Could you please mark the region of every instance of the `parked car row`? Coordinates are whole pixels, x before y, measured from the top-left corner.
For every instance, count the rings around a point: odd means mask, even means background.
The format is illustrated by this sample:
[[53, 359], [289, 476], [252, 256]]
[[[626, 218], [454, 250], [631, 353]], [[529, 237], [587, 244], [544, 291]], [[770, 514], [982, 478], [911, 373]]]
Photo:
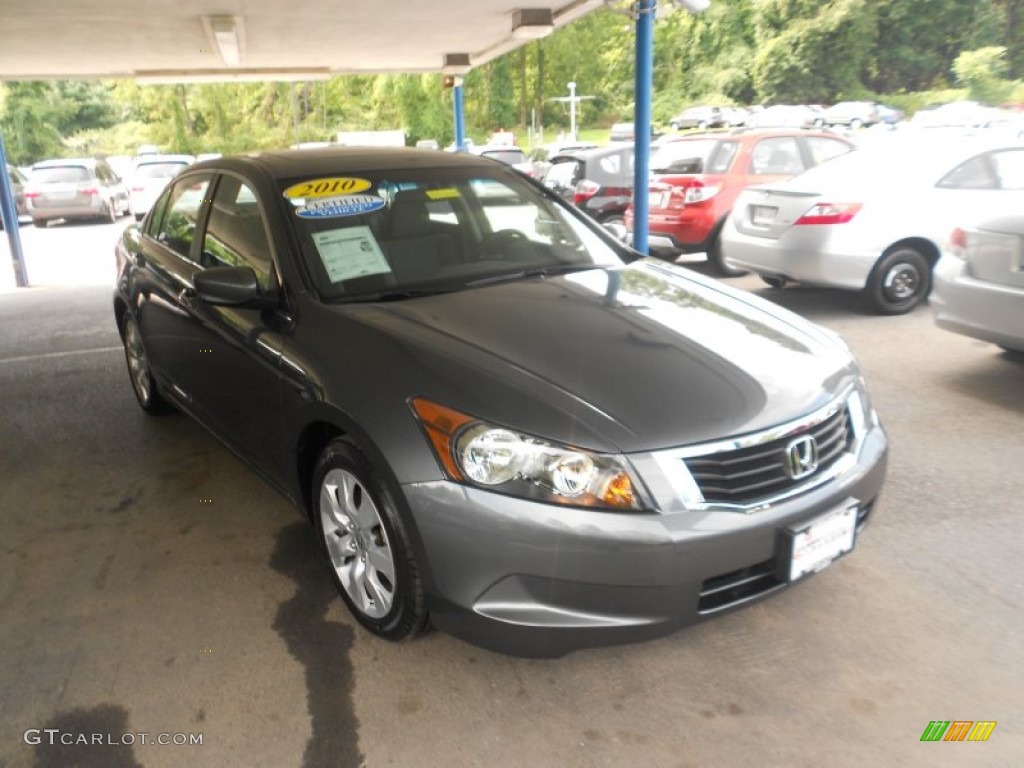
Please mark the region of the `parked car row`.
[[708, 106], [696, 106], [686, 109], [668, 121], [673, 130], [694, 129], [701, 130], [732, 127], [783, 128], [815, 128], [840, 127], [854, 130], [882, 123], [893, 124], [903, 119], [904, 115], [901, 111], [875, 102], [865, 101], [843, 101], [829, 107], [818, 105], [791, 105], [783, 104], [752, 108]]
[[[776, 130], [693, 135], [664, 141], [651, 157], [652, 181], [649, 194], [649, 241], [652, 252], [674, 259], [679, 253], [704, 252], [720, 274], [731, 275], [740, 273], [723, 260], [720, 235], [726, 220], [740, 192], [750, 185], [788, 177], [854, 148], [849, 140], [829, 134], [794, 130]], [[624, 214], [627, 232], [633, 229], [632, 209]]]
[[170, 155], [148, 152], [139, 154], [130, 164], [124, 164], [122, 172], [130, 174], [127, 179], [122, 177], [105, 158], [64, 158], [39, 162], [32, 165], [30, 179], [21, 183], [25, 215], [31, 216], [33, 224], [38, 227], [45, 227], [55, 220], [75, 221], [86, 220], [116, 221], [121, 215], [132, 214], [140, 220], [171, 178], [196, 160], [192, 155]]

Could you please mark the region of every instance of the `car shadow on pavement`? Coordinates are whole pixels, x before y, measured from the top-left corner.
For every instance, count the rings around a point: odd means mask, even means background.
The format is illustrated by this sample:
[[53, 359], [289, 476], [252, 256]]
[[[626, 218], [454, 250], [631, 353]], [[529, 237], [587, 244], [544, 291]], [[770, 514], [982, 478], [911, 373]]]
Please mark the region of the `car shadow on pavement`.
[[1021, 385], [1021, 378], [1024, 374], [1024, 353], [1004, 351], [992, 346], [992, 354], [969, 371], [962, 368], [943, 377], [942, 384], [953, 392], [1005, 409], [1010, 409], [1019, 413], [1024, 413], [1024, 389]]
[[[34, 768], [66, 768], [71, 765], [80, 768], [142, 768], [142, 764], [136, 758], [133, 745], [135, 736], [129, 724], [128, 712], [122, 707], [109, 704], [103, 704], [90, 709], [77, 709], [61, 713], [48, 722], [39, 737], [41, 741], [35, 752]], [[82, 741], [82, 736], [91, 739], [98, 735], [106, 736], [108, 743], [96, 744]], [[127, 735], [132, 735], [132, 742], [126, 743]], [[67, 736], [75, 737], [67, 744]]]
[[293, 596], [280, 604], [272, 627], [285, 641], [289, 654], [304, 666], [312, 734], [305, 750], [303, 765], [309, 768], [328, 765], [344, 768], [355, 768], [365, 762], [358, 746], [358, 725], [353, 702], [353, 671], [350, 656], [354, 633], [352, 627], [326, 619], [329, 608], [341, 600], [333, 584], [312, 528], [307, 522], [298, 522], [278, 531], [276, 547], [270, 561], [270, 568], [294, 581], [297, 590]]

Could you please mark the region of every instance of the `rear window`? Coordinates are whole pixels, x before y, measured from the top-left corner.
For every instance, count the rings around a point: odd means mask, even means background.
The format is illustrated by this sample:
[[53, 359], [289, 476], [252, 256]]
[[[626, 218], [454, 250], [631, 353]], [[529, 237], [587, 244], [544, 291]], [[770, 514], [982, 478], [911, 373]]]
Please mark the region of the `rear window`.
[[524, 153], [520, 150], [491, 150], [480, 153], [484, 156], [510, 165], [514, 164], [525, 163], [527, 159]]
[[187, 163], [169, 162], [162, 163], [148, 163], [140, 165], [136, 168], [135, 175], [138, 178], [172, 178], [187, 167]]
[[681, 141], [668, 143], [659, 148], [651, 158], [651, 171], [659, 173], [697, 174], [705, 172], [705, 167], [712, 153], [719, 142], [715, 140], [696, 140], [694, 141]]
[[570, 186], [575, 184], [579, 176], [578, 172], [579, 162], [572, 159], [564, 159], [562, 160], [556, 160], [545, 176], [545, 183], [554, 186]]
[[88, 169], [82, 166], [52, 166], [49, 167], [33, 169], [32, 178], [33, 183], [66, 183], [85, 182], [91, 179]]

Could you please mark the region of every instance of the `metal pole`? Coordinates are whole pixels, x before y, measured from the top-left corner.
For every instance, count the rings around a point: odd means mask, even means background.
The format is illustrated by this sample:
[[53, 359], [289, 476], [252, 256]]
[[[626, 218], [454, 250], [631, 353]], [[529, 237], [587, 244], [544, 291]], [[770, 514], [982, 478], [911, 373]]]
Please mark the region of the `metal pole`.
[[455, 131], [455, 139], [456, 151], [462, 152], [466, 151], [463, 96], [463, 87], [461, 78], [457, 78], [453, 90], [453, 104]]
[[575, 141], [577, 137], [576, 110], [576, 99], [575, 94], [576, 86], [576, 82], [569, 82], [568, 86], [570, 94], [570, 109], [571, 125], [570, 140]]
[[649, 187], [649, 163], [651, 139], [651, 96], [653, 88], [653, 28], [657, 0], [638, 0], [635, 5], [637, 15], [636, 26], [635, 103], [634, 126], [635, 150], [633, 208], [633, 248], [647, 256], [649, 249], [648, 239]]
[[2, 131], [0, 131], [0, 212], [9, 243], [15, 280], [18, 287], [25, 287], [29, 285], [25, 263], [21, 245], [18, 218], [9, 176], [7, 172], [7, 156]]

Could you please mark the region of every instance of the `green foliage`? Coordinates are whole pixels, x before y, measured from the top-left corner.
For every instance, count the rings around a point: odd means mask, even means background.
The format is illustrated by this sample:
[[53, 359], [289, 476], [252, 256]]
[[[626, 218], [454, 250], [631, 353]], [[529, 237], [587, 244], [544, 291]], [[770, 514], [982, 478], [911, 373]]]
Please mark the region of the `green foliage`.
[[31, 81], [27, 82], [13, 82], [0, 85], [3, 92], [3, 110], [0, 116], [0, 128], [4, 133], [8, 161], [16, 165], [28, 164], [46, 157], [60, 156], [63, 152], [62, 138], [57, 126], [61, 119], [61, 109], [52, 84], [48, 82]]
[[[1019, 100], [1024, 68], [1024, 0], [716, 0], [706, 12], [694, 16], [660, 0], [654, 32], [653, 117], [661, 125], [686, 106], [699, 104], [828, 103], [848, 98], [876, 98], [911, 113], [925, 104], [967, 97], [992, 102]], [[8, 83], [0, 86], [0, 122], [11, 158], [20, 164], [69, 153], [131, 154], [140, 143], [152, 143], [169, 152], [233, 152], [326, 140], [343, 130], [404, 129], [410, 141], [430, 137], [446, 145], [453, 139], [452, 92], [441, 88], [439, 75], [340, 76], [318, 83], [249, 83], [140, 86], [130, 81]], [[589, 97], [576, 106], [580, 132], [632, 119], [634, 106], [635, 24], [624, 12], [631, 3], [619, 0], [616, 8], [596, 11], [542, 39], [473, 70], [464, 78], [466, 132], [479, 142], [500, 126], [524, 136], [533, 116], [548, 138], [569, 127], [569, 106], [556, 98], [569, 96], [568, 82], [576, 82], [576, 94]]]
[[971, 98], [984, 103], [999, 104], [1006, 100], [1013, 90], [1013, 84], [1003, 78], [1009, 68], [1005, 59], [1006, 48], [999, 46], [990, 46], [972, 51], [964, 51], [956, 58], [953, 67], [957, 82], [968, 90]]

